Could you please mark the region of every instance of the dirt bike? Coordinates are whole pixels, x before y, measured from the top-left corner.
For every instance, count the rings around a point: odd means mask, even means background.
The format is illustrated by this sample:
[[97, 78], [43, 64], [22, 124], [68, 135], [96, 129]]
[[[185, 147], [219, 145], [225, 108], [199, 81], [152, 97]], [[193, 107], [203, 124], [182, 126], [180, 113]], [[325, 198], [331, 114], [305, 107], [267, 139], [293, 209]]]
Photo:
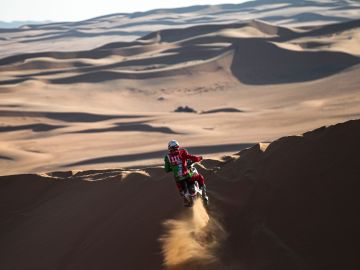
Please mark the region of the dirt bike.
[[[183, 196], [184, 198], [186, 208], [187, 207], [191, 207], [193, 206], [196, 199], [201, 198], [205, 206], [208, 205], [209, 200], [208, 197], [199, 186], [199, 183], [196, 181], [191, 182], [189, 181], [184, 181], [185, 186], [184, 189], [185, 191]], [[198, 172], [193, 162], [189, 160], [187, 164], [187, 167], [191, 175], [198, 174]]]

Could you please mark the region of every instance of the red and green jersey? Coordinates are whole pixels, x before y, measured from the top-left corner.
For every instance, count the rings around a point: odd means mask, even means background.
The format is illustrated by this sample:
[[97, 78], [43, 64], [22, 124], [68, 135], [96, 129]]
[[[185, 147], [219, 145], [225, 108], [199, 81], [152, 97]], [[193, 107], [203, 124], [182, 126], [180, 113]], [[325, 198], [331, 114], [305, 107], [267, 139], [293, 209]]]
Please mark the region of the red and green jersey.
[[195, 156], [190, 154], [184, 149], [177, 149], [179, 150], [169, 151], [169, 153], [164, 157], [165, 167], [165, 171], [168, 172], [172, 171], [177, 182], [185, 179], [191, 176], [188, 169], [187, 168], [187, 160], [192, 160], [190, 161], [197, 162], [203, 159], [199, 156]]

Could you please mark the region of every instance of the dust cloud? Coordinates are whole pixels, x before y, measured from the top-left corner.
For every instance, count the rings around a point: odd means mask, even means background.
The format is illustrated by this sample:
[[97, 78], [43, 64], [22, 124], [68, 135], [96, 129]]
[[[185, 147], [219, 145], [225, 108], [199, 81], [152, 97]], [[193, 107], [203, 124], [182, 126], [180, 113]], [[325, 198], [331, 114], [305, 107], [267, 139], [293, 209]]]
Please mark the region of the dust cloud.
[[162, 246], [162, 251], [164, 259], [164, 264], [165, 268], [170, 270], [191, 269], [217, 269], [219, 262], [216, 256], [216, 252], [225, 236], [225, 232], [219, 223], [215, 219], [210, 216], [204, 207], [201, 200], [197, 200], [192, 208], [186, 210], [179, 218], [165, 221], [164, 224], [165, 228], [165, 232], [160, 239]]

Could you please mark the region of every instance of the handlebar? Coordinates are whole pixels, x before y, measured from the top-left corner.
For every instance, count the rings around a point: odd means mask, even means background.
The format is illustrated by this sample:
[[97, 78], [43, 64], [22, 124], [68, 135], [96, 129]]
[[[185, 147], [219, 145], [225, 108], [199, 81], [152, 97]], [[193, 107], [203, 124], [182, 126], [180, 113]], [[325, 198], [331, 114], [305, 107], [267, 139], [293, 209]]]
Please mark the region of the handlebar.
[[191, 161], [193, 160], [187, 160], [187, 168], [190, 169], [192, 165], [196, 163], [196, 162]]

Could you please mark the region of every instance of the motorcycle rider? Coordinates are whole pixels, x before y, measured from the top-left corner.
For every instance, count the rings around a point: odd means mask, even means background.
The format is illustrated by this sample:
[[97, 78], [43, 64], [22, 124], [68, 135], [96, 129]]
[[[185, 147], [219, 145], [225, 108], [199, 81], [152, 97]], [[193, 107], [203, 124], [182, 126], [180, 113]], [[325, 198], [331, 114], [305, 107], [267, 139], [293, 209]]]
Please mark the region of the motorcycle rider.
[[168, 147], [169, 153], [164, 157], [165, 167], [165, 171], [168, 172], [172, 171], [174, 175], [177, 187], [179, 191], [181, 196], [184, 197], [184, 203], [187, 204], [187, 201], [184, 196], [186, 189], [186, 184], [188, 180], [188, 182], [197, 181], [201, 190], [202, 190], [204, 203], [208, 203], [208, 197], [206, 193], [206, 186], [204, 182], [204, 177], [200, 174], [193, 174], [188, 170], [187, 165], [187, 160], [191, 160], [193, 162], [198, 162], [204, 159], [200, 156], [190, 155], [184, 148], [180, 148], [179, 144], [176, 140], [172, 140], [168, 143]]

